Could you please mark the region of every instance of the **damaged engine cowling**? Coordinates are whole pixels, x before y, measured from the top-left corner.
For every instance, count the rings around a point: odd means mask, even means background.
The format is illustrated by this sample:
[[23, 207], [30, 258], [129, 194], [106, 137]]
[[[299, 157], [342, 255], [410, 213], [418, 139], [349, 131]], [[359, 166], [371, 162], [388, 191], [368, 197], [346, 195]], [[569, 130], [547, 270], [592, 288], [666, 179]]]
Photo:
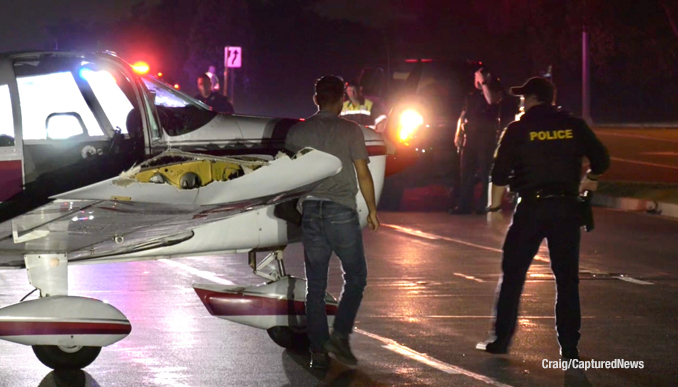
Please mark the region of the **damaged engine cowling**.
[[196, 161], [189, 161], [160, 166], [144, 169], [134, 175], [136, 180], [143, 183], [169, 184], [181, 189], [193, 189], [208, 185], [214, 181], [227, 181], [241, 176], [245, 174], [242, 166], [238, 164], [223, 161], [207, 160], [198, 160]]

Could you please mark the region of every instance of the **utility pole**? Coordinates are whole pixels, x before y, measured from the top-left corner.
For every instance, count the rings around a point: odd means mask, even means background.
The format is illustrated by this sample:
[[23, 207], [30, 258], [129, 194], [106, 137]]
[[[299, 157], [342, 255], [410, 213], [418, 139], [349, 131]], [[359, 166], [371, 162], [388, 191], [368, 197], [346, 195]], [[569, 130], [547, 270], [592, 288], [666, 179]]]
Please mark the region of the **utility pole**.
[[222, 94], [227, 97], [229, 96], [229, 87], [228, 89], [229, 81], [229, 69], [225, 64], [224, 68], [224, 72], [223, 75], [224, 79], [222, 87]]
[[590, 100], [590, 69], [589, 46], [589, 38], [587, 28], [589, 21], [587, 9], [586, 0], [583, 0], [582, 19], [582, 118], [590, 125], [592, 122]]
[[222, 89], [222, 94], [229, 98], [229, 103], [234, 104], [235, 79], [235, 68], [230, 68], [226, 66], [224, 68], [224, 83]]
[[230, 97], [230, 101], [233, 106], [235, 106], [235, 75], [236, 69], [234, 68], [229, 69], [231, 70], [231, 74], [230, 79], [231, 77]]
[[588, 124], [592, 123], [590, 100], [590, 71], [589, 48], [588, 35], [585, 23], [582, 27], [582, 117]]

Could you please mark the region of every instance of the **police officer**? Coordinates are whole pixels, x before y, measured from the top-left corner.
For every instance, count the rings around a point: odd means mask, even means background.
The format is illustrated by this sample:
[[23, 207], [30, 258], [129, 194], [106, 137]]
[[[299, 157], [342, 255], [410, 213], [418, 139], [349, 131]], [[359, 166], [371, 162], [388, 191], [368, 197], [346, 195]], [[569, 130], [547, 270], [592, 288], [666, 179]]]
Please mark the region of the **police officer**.
[[[477, 348], [495, 354], [506, 353], [516, 326], [520, 298], [528, 269], [543, 239], [547, 239], [552, 270], [555, 276], [557, 289], [556, 312], [556, 329], [562, 357], [570, 359], [578, 359], [577, 345], [580, 337], [581, 316], [578, 287], [578, 274], [581, 215], [582, 204], [578, 197], [583, 190], [595, 191], [599, 177], [609, 166], [609, 156], [607, 150], [584, 121], [558, 109], [553, 104], [555, 89], [552, 83], [544, 78], [536, 77], [528, 80], [523, 86], [510, 88], [511, 94], [524, 96], [525, 114], [505, 130], [496, 153], [491, 175], [491, 194], [488, 217], [500, 210], [501, 200], [507, 185], [520, 197], [504, 243], [502, 264], [503, 276], [498, 285], [498, 292], [494, 312], [493, 331], [489, 340], [478, 344]], [[590, 169], [580, 182], [583, 156], [590, 160]]]
[[[497, 77], [492, 74], [485, 68], [481, 68], [475, 72], [475, 90], [466, 97], [455, 135], [455, 144], [458, 148], [460, 172], [459, 186], [454, 191], [453, 205], [449, 213], [457, 215], [471, 214], [474, 210], [477, 214], [484, 214], [488, 194], [489, 174], [503, 119], [505, 126], [507, 117], [513, 118], [516, 110], [512, 103], [515, 98], [505, 98], [502, 87]], [[480, 201], [474, 201], [475, 186], [479, 178], [482, 186]]]
[[209, 75], [205, 73], [206, 74], [199, 74], [197, 78], [197, 84], [199, 92], [195, 97], [195, 98], [211, 107], [215, 111], [222, 113], [226, 113], [230, 114], [234, 113], [234, 109], [231, 103], [229, 102], [227, 97], [218, 93], [213, 91]]

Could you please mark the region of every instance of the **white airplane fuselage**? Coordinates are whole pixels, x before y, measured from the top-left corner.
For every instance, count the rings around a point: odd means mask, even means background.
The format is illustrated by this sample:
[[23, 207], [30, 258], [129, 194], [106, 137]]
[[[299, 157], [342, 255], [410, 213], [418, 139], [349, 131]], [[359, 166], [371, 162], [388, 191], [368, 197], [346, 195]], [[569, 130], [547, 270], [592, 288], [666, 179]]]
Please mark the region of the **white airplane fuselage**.
[[[0, 53], [0, 179], [0, 268], [26, 268], [29, 281], [39, 292], [40, 298], [0, 308], [0, 339], [32, 346], [37, 357], [50, 368], [83, 368], [95, 360], [101, 348], [127, 337], [132, 326], [121, 311], [102, 301], [68, 295], [68, 265], [248, 252], [248, 262], [256, 274], [271, 281], [267, 285], [248, 288], [195, 286], [198, 295], [212, 315], [267, 330], [272, 339], [282, 346], [294, 345], [303, 335], [305, 281], [286, 276], [282, 259], [283, 247], [301, 240], [300, 226], [276, 214], [276, 209], [312, 191], [321, 181], [338, 173], [342, 167], [339, 158], [307, 147], [293, 156], [283, 150], [288, 130], [300, 120], [217, 114], [204, 104], [153, 78], [135, 74], [130, 65], [112, 55], [63, 52]], [[363, 127], [377, 201], [382, 192], [386, 165], [386, 147], [381, 134]], [[259, 296], [263, 308], [228, 307], [229, 300], [248, 301]], [[362, 227], [366, 225], [367, 207], [360, 191], [355, 198]], [[331, 316], [338, 305], [331, 295], [326, 295]], [[274, 252], [257, 264], [256, 252]], [[263, 272], [271, 262], [278, 266], [271, 274]], [[288, 292], [272, 297], [271, 290]]]

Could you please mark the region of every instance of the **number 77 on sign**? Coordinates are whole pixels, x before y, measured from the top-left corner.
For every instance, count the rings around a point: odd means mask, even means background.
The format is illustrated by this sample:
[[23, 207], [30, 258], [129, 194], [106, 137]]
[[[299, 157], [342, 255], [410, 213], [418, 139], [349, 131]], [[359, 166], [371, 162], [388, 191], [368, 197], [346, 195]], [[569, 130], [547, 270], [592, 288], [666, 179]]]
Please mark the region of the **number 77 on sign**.
[[225, 46], [225, 67], [230, 68], [241, 68], [242, 64], [242, 48], [234, 46]]

